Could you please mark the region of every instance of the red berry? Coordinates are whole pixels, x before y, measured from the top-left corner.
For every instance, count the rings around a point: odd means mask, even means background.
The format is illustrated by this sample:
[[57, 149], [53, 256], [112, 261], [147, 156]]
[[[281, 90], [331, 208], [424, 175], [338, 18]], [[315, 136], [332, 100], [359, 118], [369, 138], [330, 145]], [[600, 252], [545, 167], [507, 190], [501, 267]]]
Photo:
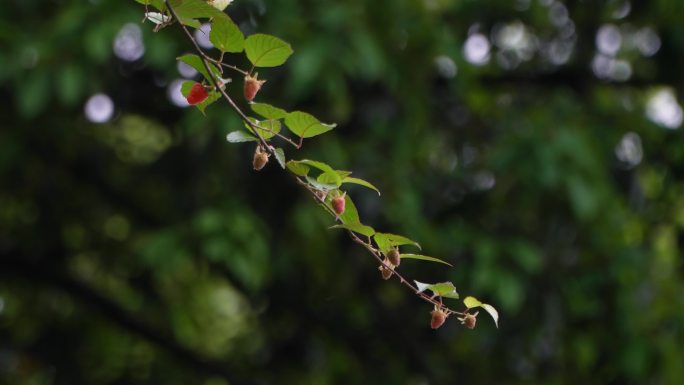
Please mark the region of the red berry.
[[188, 103], [191, 105], [195, 105], [200, 103], [207, 99], [208, 94], [205, 88], [199, 83], [195, 83], [192, 87], [186, 98]]
[[251, 102], [255, 97], [258, 92], [262, 86], [266, 81], [257, 79], [258, 74], [253, 77], [249, 75], [246, 76], [244, 82], [244, 96], [247, 101]]
[[335, 212], [338, 216], [343, 214], [345, 210], [345, 200], [344, 196], [340, 196], [333, 199], [332, 199], [331, 203], [333, 208]]
[[447, 316], [445, 312], [440, 309], [436, 309], [431, 312], [431, 328], [433, 329], [437, 329], [443, 325], [445, 321]]

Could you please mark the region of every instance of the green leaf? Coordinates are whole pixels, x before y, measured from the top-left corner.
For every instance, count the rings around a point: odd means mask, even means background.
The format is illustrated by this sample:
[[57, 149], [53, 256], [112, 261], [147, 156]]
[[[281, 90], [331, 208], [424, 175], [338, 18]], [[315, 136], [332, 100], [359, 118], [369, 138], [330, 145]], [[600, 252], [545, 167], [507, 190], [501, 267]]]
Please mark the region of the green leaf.
[[372, 227], [358, 223], [352, 223], [348, 224], [340, 224], [332, 226], [331, 228], [340, 228], [349, 230], [360, 234], [369, 237], [373, 235], [375, 231]]
[[205, 113], [206, 108], [221, 98], [221, 94], [217, 91], [211, 91], [206, 99], [202, 102], [194, 106], [199, 109], [199, 110], [202, 114], [206, 114]]
[[383, 253], [387, 252], [390, 248], [399, 246], [404, 245], [413, 245], [420, 249], [421, 249], [420, 245], [416, 242], [410, 239], [403, 236], [389, 233], [376, 233], [374, 237], [375, 242]]
[[400, 254], [402, 260], [403, 259], [412, 259], [428, 261], [432, 262], [441, 263], [449, 266], [453, 266], [451, 264], [447, 262], [437, 258], [422, 255], [414, 254], [402, 254], [404, 253]]
[[252, 111], [267, 119], [279, 119], [283, 118], [288, 114], [285, 110], [263, 103], [254, 103], [250, 105]]
[[307, 113], [299, 111], [295, 111], [288, 114], [285, 118], [285, 123], [289, 130], [295, 134], [303, 138], [308, 138], [316, 136], [332, 130], [337, 125], [333, 124], [326, 124], [321, 122], [313, 116]]
[[213, 18], [209, 39], [212, 44], [218, 49], [223, 52], [231, 52], [235, 53], [244, 51], [245, 37], [234, 22], [229, 17]]
[[286, 166], [289, 171], [298, 176], [307, 176], [310, 169], [307, 165], [298, 162], [293, 160], [291, 160], [287, 162]]
[[[253, 118], [249, 118], [251, 122], [260, 128], [257, 129], [260, 135], [265, 139], [269, 139], [279, 133], [281, 129], [281, 125], [280, 121], [276, 120], [271, 120], [259, 121]], [[253, 127], [246, 123], [244, 123], [245, 127], [251, 132], [253, 129]]]
[[234, 131], [230, 133], [229, 133], [226, 138], [228, 142], [233, 143], [240, 143], [254, 141], [258, 141], [258, 139], [250, 134], [247, 133], [243, 131]]
[[498, 317], [499, 319], [498, 311], [491, 305], [483, 303], [474, 297], [468, 296], [463, 301], [466, 307], [473, 308], [480, 307], [486, 311], [493, 319], [497, 328], [498, 328]]
[[319, 182], [315, 179], [309, 176], [304, 177], [306, 178], [307, 182], [315, 188], [319, 190], [325, 191], [329, 191], [337, 189], [338, 186], [334, 184], [323, 183]]
[[[318, 182], [325, 183], [335, 183], [336, 178], [334, 175], [327, 173], [321, 173], [317, 179]], [[338, 170], [335, 170], [335, 172], [340, 178], [344, 178], [347, 176], [351, 174], [351, 172]]]
[[459, 296], [454, 285], [450, 282], [446, 282], [431, 284], [422, 283], [417, 281], [414, 281], [417, 287], [419, 293], [427, 290], [431, 290], [435, 296], [441, 296], [441, 297], [458, 299]]
[[[211, 78], [205, 68], [200, 57], [194, 54], [187, 54], [177, 58], [179, 60], [189, 65], [203, 75], [205, 79], [211, 81]], [[220, 73], [217, 67], [211, 63], [207, 63], [209, 67], [213, 73], [215, 78], [220, 78]]]
[[209, 18], [227, 18], [226, 14], [208, 4], [203, 0], [170, 0], [171, 5], [180, 20], [184, 24], [192, 19]]
[[482, 302], [481, 302], [474, 297], [470, 296], [469, 296], [465, 298], [463, 302], [464, 302], [465, 306], [469, 308], [473, 308], [478, 307], [482, 305]]
[[381, 195], [379, 190], [373, 185], [371, 183], [359, 178], [349, 177], [348, 176], [343, 178], [342, 183], [349, 183], [361, 185], [376, 191], [379, 195]]
[[280, 39], [270, 35], [262, 34], [255, 34], [248, 37], [245, 41], [245, 48], [246, 54], [251, 63], [256, 67], [273, 67], [282, 65], [293, 52], [290, 45]]
[[356, 206], [351, 199], [349, 195], [345, 195], [345, 209], [344, 213], [340, 217], [340, 218], [344, 224], [348, 225], [361, 224]]
[[341, 184], [341, 179], [339, 175], [328, 165], [322, 162], [304, 159], [304, 160], [295, 161], [316, 168], [324, 173], [329, 174], [331, 179], [330, 184], [334, 184], [338, 188]]
[[274, 152], [274, 155], [277, 161], [282, 168], [285, 169], [286, 165], [286, 160], [284, 150], [281, 148], [276, 148]]

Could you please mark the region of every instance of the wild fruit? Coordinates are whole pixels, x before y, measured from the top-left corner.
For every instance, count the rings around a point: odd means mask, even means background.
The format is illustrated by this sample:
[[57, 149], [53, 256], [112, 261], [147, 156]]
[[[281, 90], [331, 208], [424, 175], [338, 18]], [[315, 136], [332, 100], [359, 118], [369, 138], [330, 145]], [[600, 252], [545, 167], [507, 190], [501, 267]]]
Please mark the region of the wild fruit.
[[474, 314], [465, 314], [463, 318], [459, 318], [459, 319], [463, 325], [470, 329], [474, 329], [476, 325], [478, 312], [473, 315]]
[[268, 153], [261, 150], [261, 149], [260, 145], [256, 150], [254, 155], [253, 162], [253, 166], [254, 170], [258, 171], [262, 169], [268, 162], [269, 158], [268, 157]]
[[447, 317], [446, 313], [442, 310], [438, 308], [437, 308], [431, 312], [431, 328], [433, 329], [437, 329], [443, 325]]
[[345, 211], [345, 196], [343, 196], [345, 195], [339, 196], [332, 199], [331, 204], [334, 211], [338, 216], [342, 215]]
[[186, 98], [188, 103], [191, 105], [195, 105], [200, 103], [207, 99], [208, 94], [205, 88], [199, 83], [195, 83], [192, 87]]
[[390, 263], [395, 266], [399, 266], [400, 264], [400, 255], [399, 251], [395, 248], [393, 248], [386, 255]]
[[391, 278], [392, 274], [392, 270], [384, 266], [380, 266], [379, 269], [381, 272], [382, 278], [385, 280], [387, 280]]
[[254, 74], [256, 75], [253, 77], [249, 75], [246, 76], [244, 82], [244, 96], [247, 101], [251, 102], [255, 97], [258, 92], [262, 86], [266, 81], [257, 79], [258, 74]]

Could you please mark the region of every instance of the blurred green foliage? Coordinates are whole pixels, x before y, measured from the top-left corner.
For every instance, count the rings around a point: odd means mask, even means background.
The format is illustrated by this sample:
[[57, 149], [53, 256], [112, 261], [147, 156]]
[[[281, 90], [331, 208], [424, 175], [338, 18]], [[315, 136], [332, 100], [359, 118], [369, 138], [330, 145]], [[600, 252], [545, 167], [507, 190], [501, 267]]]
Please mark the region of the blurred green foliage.
[[[132, 1], [98, 0], [0, 1], [0, 185], [0, 382], [10, 384], [423, 384], [680, 384], [684, 375], [684, 283], [680, 244], [684, 222], [684, 137], [680, 128], [682, 109], [672, 97], [683, 91], [684, 3], [676, 0], [583, 2], [550, 0], [296, 1], [236, 0], [227, 10], [245, 34], [270, 33], [291, 43], [295, 51], [285, 68], [259, 71], [268, 82], [257, 98], [289, 110], [300, 109], [339, 126], [331, 133], [310, 141], [300, 153], [287, 149], [288, 157], [319, 159], [373, 182], [383, 193], [381, 198], [361, 186], [348, 188], [365, 222], [382, 231], [398, 232], [419, 241], [427, 254], [444, 258], [456, 268], [405, 260], [401, 270], [421, 281], [453, 280], [462, 295], [473, 295], [500, 308], [500, 329], [484, 321], [472, 332], [449, 320], [437, 333], [429, 329], [429, 308], [394, 282], [382, 281], [371, 259], [338, 230], [328, 230], [331, 220], [272, 163], [258, 175], [251, 171], [251, 145], [227, 145], [224, 135], [243, 126], [228, 107], [215, 104], [204, 117], [197, 111], [177, 107], [167, 98], [169, 84], [180, 77], [175, 58], [192, 50], [176, 27], [153, 33], [151, 23], [140, 24], [144, 8]], [[111, 97], [115, 114], [103, 124], [91, 123], [84, 112], [84, 104], [97, 92]], [[144, 51], [137, 60], [125, 61], [112, 53], [128, 22], [128, 44], [140, 27]], [[236, 77], [227, 89], [239, 96], [241, 79]]]

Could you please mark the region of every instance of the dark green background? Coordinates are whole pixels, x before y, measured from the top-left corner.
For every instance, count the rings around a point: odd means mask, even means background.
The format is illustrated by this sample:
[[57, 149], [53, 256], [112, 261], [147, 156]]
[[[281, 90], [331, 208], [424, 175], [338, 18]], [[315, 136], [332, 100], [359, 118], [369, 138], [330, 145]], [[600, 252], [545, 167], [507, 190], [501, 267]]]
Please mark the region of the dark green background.
[[[268, 82], [257, 99], [291, 110], [300, 109], [339, 125], [332, 133], [310, 140], [299, 153], [286, 147], [288, 157], [318, 159], [374, 182], [383, 192], [382, 198], [363, 188], [349, 188], [365, 223], [419, 240], [427, 253], [453, 262], [454, 268], [405, 260], [401, 271], [421, 281], [453, 280], [463, 295], [473, 295], [496, 306], [502, 314], [498, 331], [484, 314], [473, 332], [451, 319], [438, 332], [429, 329], [429, 306], [393, 282], [381, 281], [372, 258], [340, 231], [328, 230], [332, 220], [274, 163], [258, 174], [251, 170], [252, 145], [228, 145], [224, 135], [242, 125], [225, 104], [210, 106], [206, 119], [196, 110], [176, 108], [167, 98], [166, 83], [179, 77], [174, 57], [191, 50], [175, 26], [154, 34], [150, 23], [139, 24], [144, 8], [131, 0], [3, 0], [0, 5], [0, 380], [4, 384], [548, 384], [681, 384], [684, 379], [684, 275], [680, 250], [684, 220], [684, 137], [681, 129], [668, 129], [651, 122], [644, 113], [650, 97], [664, 86], [681, 95], [684, 78], [684, 2], [677, 0], [633, 1], [625, 18], [615, 18], [624, 1], [565, 1], [575, 29], [564, 36], [575, 44], [568, 63], [550, 64], [544, 46], [563, 34], [548, 15], [562, 10], [558, 1], [390, 0], [235, 1], [227, 11], [246, 33], [265, 32], [290, 41], [295, 52], [285, 67], [259, 71]], [[493, 37], [500, 26], [519, 21], [539, 42], [530, 59], [509, 70], [501, 67], [495, 45], [488, 65], [476, 67], [465, 60], [462, 47], [471, 32]], [[623, 82], [598, 78], [592, 71], [598, 29], [608, 23], [621, 28], [624, 43], [616, 58], [630, 62], [633, 76]], [[146, 53], [133, 64], [113, 57], [112, 42], [123, 25], [132, 22], [142, 27]], [[115, 102], [116, 116], [107, 124], [90, 124], [82, 110], [89, 95], [106, 92]], [[656, 32], [663, 44], [653, 57], [644, 56], [627, 41], [644, 26]], [[644, 159], [630, 163], [616, 158], [616, 147], [629, 131], [639, 136]], [[458, 66], [455, 78], [444, 77], [434, 62], [442, 54]], [[228, 90], [240, 96], [240, 78]]]

